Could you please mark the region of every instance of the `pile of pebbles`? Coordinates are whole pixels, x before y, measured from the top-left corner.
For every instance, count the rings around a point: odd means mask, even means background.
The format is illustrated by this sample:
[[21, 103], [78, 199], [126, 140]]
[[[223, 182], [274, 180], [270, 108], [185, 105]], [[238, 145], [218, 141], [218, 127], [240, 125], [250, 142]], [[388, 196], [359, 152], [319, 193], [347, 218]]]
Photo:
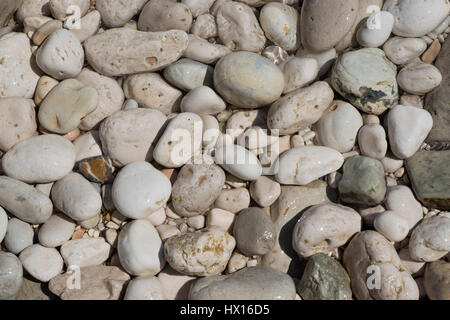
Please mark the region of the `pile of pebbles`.
[[295, 299], [299, 300], [450, 299], [450, 157], [450, 24], [448, 0], [178, 0], [1, 0], [0, 13], [0, 299]]

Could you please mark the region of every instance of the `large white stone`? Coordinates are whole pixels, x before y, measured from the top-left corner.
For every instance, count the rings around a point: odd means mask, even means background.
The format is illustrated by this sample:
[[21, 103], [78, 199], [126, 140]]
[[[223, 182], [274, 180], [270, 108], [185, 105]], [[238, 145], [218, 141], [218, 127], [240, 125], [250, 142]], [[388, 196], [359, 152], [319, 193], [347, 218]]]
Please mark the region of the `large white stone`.
[[0, 300], [5, 300], [11, 298], [18, 293], [22, 285], [23, 279], [23, 271], [22, 264], [18, 258], [14, 254], [6, 252], [0, 251]]
[[164, 289], [159, 279], [154, 276], [149, 277], [137, 277], [131, 280], [128, 284], [124, 298], [124, 300], [166, 300], [164, 293]]
[[236, 177], [248, 181], [252, 181], [256, 179], [261, 176], [262, 172], [262, 167], [258, 159], [255, 154], [249, 151], [243, 147], [238, 145], [226, 145], [215, 149], [214, 159], [215, 163], [223, 167], [227, 171]]
[[108, 259], [111, 251], [111, 246], [104, 240], [106, 239], [99, 237], [101, 238], [94, 238], [76, 239], [68, 241], [63, 244], [60, 249], [61, 254], [67, 266], [74, 266], [83, 267], [100, 265]]
[[35, 245], [30, 246], [23, 250], [19, 256], [19, 258], [25, 270], [35, 278], [42, 282], [47, 282], [54, 277], [61, 273], [63, 268], [63, 260], [61, 256], [58, 251], [54, 248], [47, 248], [42, 246], [38, 244], [33, 244]]
[[38, 235], [39, 243], [46, 247], [59, 247], [71, 238], [75, 230], [76, 225], [73, 220], [66, 216], [62, 214], [58, 213], [53, 215], [40, 227]]

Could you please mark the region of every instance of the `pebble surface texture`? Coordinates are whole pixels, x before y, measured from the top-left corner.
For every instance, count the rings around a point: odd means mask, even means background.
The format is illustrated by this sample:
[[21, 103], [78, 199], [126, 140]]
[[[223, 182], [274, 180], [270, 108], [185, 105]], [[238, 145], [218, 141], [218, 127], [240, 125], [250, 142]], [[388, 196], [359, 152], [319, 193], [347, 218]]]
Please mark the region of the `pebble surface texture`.
[[[0, 0], [0, 300], [450, 300], [450, 2], [446, 0]], [[194, 316], [208, 309], [190, 302], [184, 310]], [[172, 312], [180, 314], [179, 308], [165, 309], [168, 318]]]

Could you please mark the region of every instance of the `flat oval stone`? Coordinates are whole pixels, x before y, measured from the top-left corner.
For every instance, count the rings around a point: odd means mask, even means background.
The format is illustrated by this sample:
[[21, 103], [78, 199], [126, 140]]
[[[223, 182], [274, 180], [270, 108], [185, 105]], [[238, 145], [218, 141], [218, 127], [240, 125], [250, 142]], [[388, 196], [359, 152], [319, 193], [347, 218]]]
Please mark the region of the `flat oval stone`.
[[16, 218], [13, 218], [8, 221], [8, 226], [5, 238], [4, 239], [4, 243], [8, 251], [17, 255], [24, 249], [29, 246], [33, 244], [33, 240], [34, 234], [32, 227], [27, 223], [20, 220]]
[[450, 263], [443, 261], [437, 261], [432, 263], [427, 264], [425, 270], [424, 283], [424, 287], [427, 295], [430, 300], [450, 300]]
[[138, 29], [142, 31], [163, 31], [175, 29], [186, 31], [189, 31], [191, 27], [193, 18], [191, 13], [189, 7], [182, 3], [174, 1], [158, 0], [150, 0], [143, 8], [139, 16], [138, 25]]
[[7, 151], [17, 143], [33, 136], [37, 128], [34, 105], [33, 100], [17, 97], [10, 97], [6, 98], [0, 98], [0, 150]]
[[68, 174], [73, 168], [75, 161], [75, 150], [71, 142], [64, 138], [57, 135], [49, 134], [47, 135], [35, 136], [18, 143], [6, 153], [2, 159], [2, 163], [3, 169], [8, 176], [29, 183], [46, 183], [53, 182], [62, 178]]
[[300, 185], [306, 185], [315, 180], [330, 173], [338, 170], [344, 163], [344, 157], [337, 151], [330, 148], [318, 146], [309, 146], [305, 147], [293, 148], [281, 155], [277, 161], [277, 171], [275, 175], [276, 180], [281, 184]]
[[254, 154], [243, 147], [236, 145], [226, 145], [215, 149], [214, 159], [215, 163], [219, 165], [227, 171], [233, 175], [241, 179], [248, 181], [252, 181], [257, 179], [262, 173], [262, 168], [260, 163], [258, 159]]
[[39, 224], [43, 223], [51, 216], [53, 209], [53, 205], [48, 196], [31, 186], [18, 180], [4, 176], [0, 176], [0, 206], [23, 221], [34, 224]]
[[234, 189], [224, 189], [221, 191], [214, 204], [214, 208], [219, 208], [236, 214], [240, 211], [249, 207], [251, 201], [249, 191], [245, 188], [238, 188]]
[[420, 56], [427, 48], [427, 44], [423, 39], [419, 38], [404, 38], [395, 36], [391, 38], [384, 44], [383, 49], [387, 57], [393, 62], [398, 65], [403, 65], [408, 63], [412, 61], [416, 58]]
[[397, 214], [393, 211], [384, 211], [376, 215], [373, 222], [375, 230], [377, 231], [391, 241], [398, 242], [403, 240], [407, 237], [409, 230], [409, 221]]
[[229, 103], [235, 106], [246, 108], [258, 108], [270, 104], [280, 97], [284, 88], [284, 78], [283, 74], [279, 68], [269, 60], [257, 54], [249, 52], [234, 52], [220, 59], [216, 65], [214, 72], [214, 85], [219, 94]]
[[406, 186], [401, 185], [397, 186], [389, 187], [386, 194], [386, 198], [384, 203], [387, 209], [393, 211], [408, 221], [409, 229], [412, 229], [423, 217], [422, 207], [420, 203], [416, 200], [412, 191]]
[[362, 27], [358, 30], [357, 35], [357, 40], [361, 46], [366, 47], [370, 47], [374, 48], [379, 47], [385, 43], [389, 39], [394, 23], [394, 16], [390, 12], [384, 11], [379, 11], [370, 15]]
[[279, 64], [279, 67], [283, 70], [285, 82], [283, 93], [290, 93], [305, 86], [310, 84], [317, 78], [319, 71], [319, 65], [317, 60], [313, 58], [301, 57], [295, 57]]
[[155, 275], [161, 271], [165, 264], [165, 261], [162, 242], [157, 231], [149, 221], [145, 220], [136, 220], [126, 224], [119, 234], [118, 243], [117, 247], [121, 265], [123, 266], [128, 273], [138, 276], [150, 276]]
[[214, 44], [193, 34], [189, 34], [189, 42], [188, 46], [183, 55], [188, 58], [197, 61], [207, 64], [211, 64], [216, 62], [217, 60], [230, 53], [231, 53], [231, 50], [225, 46], [218, 44]]
[[106, 239], [99, 237], [101, 238], [93, 238], [77, 239], [71, 240], [66, 242], [61, 246], [60, 251], [66, 265], [67, 266], [74, 266], [83, 267], [99, 265], [106, 261], [108, 259], [111, 252], [111, 246], [104, 240]]
[[83, 221], [95, 217], [101, 210], [102, 204], [102, 200], [99, 193], [90, 182], [81, 175], [77, 173], [72, 172], [54, 184], [51, 191], [51, 197], [56, 208], [67, 215], [71, 218], [77, 221]]
[[397, 104], [398, 98], [398, 87], [396, 79], [396, 66], [388, 60], [382, 50], [375, 48], [367, 48], [345, 53], [339, 57], [332, 71], [331, 81], [333, 88], [352, 104], [364, 112], [378, 115]]
[[420, 63], [413, 63], [406, 66], [398, 72], [397, 78], [398, 84], [401, 89], [411, 94], [423, 95], [431, 91], [440, 85], [442, 81], [442, 75], [439, 70], [434, 66], [430, 64], [424, 63], [418, 62]]
[[196, 281], [192, 286], [189, 292], [189, 300], [256, 300], [260, 299], [267, 300], [293, 300], [296, 294], [295, 285], [291, 277], [283, 272], [264, 267], [253, 267], [249, 268], [245, 268], [229, 275], [221, 275], [202, 278]]
[[5, 236], [7, 230], [8, 222], [8, 217], [5, 210], [4, 209], [0, 207], [0, 243], [2, 242]]
[[164, 77], [169, 83], [178, 88], [185, 91], [188, 91], [201, 86], [211, 86], [213, 81], [213, 68], [207, 65], [191, 59], [183, 58], [165, 68], [163, 73]]
[[380, 160], [384, 159], [387, 151], [388, 145], [386, 137], [386, 133], [384, 129], [381, 125], [377, 124], [367, 124], [360, 128], [358, 135], [358, 144], [360, 151], [362, 155], [374, 158]]
[[54, 248], [47, 248], [42, 246], [38, 244], [33, 244], [35, 245], [30, 246], [23, 250], [19, 256], [19, 258], [25, 270], [31, 275], [38, 280], [42, 282], [48, 282], [48, 281], [61, 273], [63, 268], [63, 260], [61, 256], [58, 251]]
[[160, 171], [154, 168], [150, 163], [144, 162], [135, 162], [129, 164], [119, 171], [114, 181], [112, 189], [112, 197], [115, 207], [119, 210], [121, 214], [129, 218], [136, 219], [145, 218], [166, 204], [171, 194], [171, 184], [169, 179]]
[[137, 277], [133, 279], [128, 283], [125, 295], [123, 300], [166, 300], [163, 287], [160, 281], [157, 277], [154, 276], [150, 277]]
[[0, 251], [0, 300], [5, 300], [14, 297], [19, 291], [22, 285], [23, 279], [23, 271], [22, 264], [18, 258], [14, 254], [7, 252]]
[[126, 3], [121, 0], [97, 0], [95, 5], [96, 9], [100, 12], [103, 24], [109, 28], [120, 27], [124, 26], [127, 22], [139, 12], [147, 2], [147, 0], [135, 0], [129, 3]]
[[75, 230], [76, 225], [73, 220], [66, 216], [62, 214], [58, 213], [59, 214], [54, 214], [40, 227], [38, 235], [39, 243], [46, 247], [51, 247], [55, 248], [60, 246], [71, 238]]

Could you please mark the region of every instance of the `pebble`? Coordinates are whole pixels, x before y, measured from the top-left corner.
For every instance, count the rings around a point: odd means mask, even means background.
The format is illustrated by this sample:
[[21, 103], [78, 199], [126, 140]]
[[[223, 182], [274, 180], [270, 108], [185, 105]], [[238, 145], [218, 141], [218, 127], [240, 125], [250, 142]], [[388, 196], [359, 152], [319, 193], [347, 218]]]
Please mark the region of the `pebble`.
[[206, 40], [195, 35], [189, 34], [189, 43], [187, 48], [183, 54], [185, 57], [202, 63], [209, 64], [215, 63], [219, 59], [228, 54], [232, 52], [228, 47], [218, 44], [211, 43]]
[[208, 228], [178, 236], [172, 237], [165, 242], [164, 247], [164, 253], [168, 263], [175, 270], [186, 275], [201, 276], [207, 276], [216, 275], [224, 271], [229, 260], [236, 243], [234, 238], [226, 232], [217, 228]]
[[191, 27], [193, 18], [188, 6], [183, 3], [175, 2], [177, 1], [155, 0], [150, 0], [143, 8], [139, 16], [138, 25], [138, 29], [142, 31], [150, 31], [154, 32], [161, 31], [165, 31], [175, 29], [182, 30], [187, 32]]
[[229, 117], [226, 121], [226, 133], [234, 138], [238, 137], [246, 129], [253, 126], [264, 126], [266, 122], [267, 118], [267, 113], [263, 110], [249, 110], [247, 111], [240, 111], [236, 112]]
[[90, 219], [96, 216], [101, 210], [102, 204], [102, 200], [100, 195], [90, 182], [81, 175], [73, 172], [64, 177], [63, 179], [57, 181], [54, 185], [51, 192], [51, 197], [56, 208], [71, 218], [77, 221]]
[[47, 16], [51, 16], [51, 14], [50, 9], [48, 4], [50, 0], [23, 0], [21, 5], [20, 6], [17, 11], [17, 17], [19, 21], [23, 21], [26, 17], [30, 17], [42, 15]]
[[61, 246], [60, 251], [65, 263], [67, 267], [74, 266], [80, 267], [94, 266], [99, 265], [106, 261], [109, 258], [111, 250], [111, 246], [106, 242], [104, 238], [89, 238], [83, 239], [70, 240], [66, 242]]
[[153, 150], [155, 141], [166, 121], [167, 117], [161, 112], [157, 110], [140, 108], [127, 110], [117, 112], [107, 118], [101, 123], [99, 132], [102, 148], [104, 155], [109, 157], [112, 161], [114, 166], [121, 167], [136, 161], [152, 160], [153, 156]]
[[230, 260], [227, 266], [227, 273], [230, 274], [240, 270], [246, 267], [249, 258], [235, 251], [230, 259]]
[[399, 71], [397, 78], [398, 84], [401, 89], [411, 94], [423, 95], [431, 91], [440, 85], [442, 81], [442, 75], [439, 70], [434, 66], [430, 64], [426, 63], [419, 62], [409, 64]]
[[258, 108], [270, 104], [278, 99], [282, 94], [284, 87], [284, 76], [280, 69], [269, 60], [255, 53], [247, 52], [234, 52], [227, 55], [218, 61], [214, 70], [214, 84], [219, 94], [229, 103], [235, 106], [246, 108]]
[[79, 12], [81, 17], [86, 14], [90, 6], [90, 0], [73, 0], [69, 1], [63, 0], [50, 0], [48, 3], [50, 11], [53, 17], [59, 20], [63, 20], [67, 19], [67, 16], [70, 10], [69, 10], [72, 5], [78, 7], [80, 11]]
[[296, 57], [307, 58], [312, 58], [316, 60], [318, 64], [319, 68], [318, 76], [321, 77], [325, 75], [331, 68], [334, 63], [335, 59], [337, 58], [337, 54], [336, 49], [332, 48], [328, 50], [320, 52], [316, 52], [303, 48], [299, 48], [296, 53]]
[[165, 175], [148, 163], [142, 161], [128, 164], [117, 174], [112, 187], [112, 198], [115, 206], [121, 214], [129, 218], [136, 219], [142, 219], [161, 208], [169, 199], [171, 192], [171, 186], [170, 181]]
[[234, 213], [218, 208], [214, 208], [210, 210], [209, 211], [206, 216], [206, 221], [205, 225], [207, 228], [216, 227], [224, 231], [229, 232], [230, 232], [232, 226], [234, 222], [236, 217]]
[[439, 41], [437, 39], [433, 41], [433, 42], [424, 53], [421, 58], [423, 62], [432, 64], [431, 63], [437, 58], [441, 49], [441, 45]]
[[332, 148], [342, 153], [352, 150], [356, 142], [358, 131], [363, 126], [363, 120], [358, 110], [350, 104], [343, 101], [335, 100], [331, 105], [323, 114], [319, 121], [315, 125], [315, 129], [317, 133], [317, 139], [320, 145]]
[[397, 186], [388, 188], [385, 199], [384, 203], [387, 209], [394, 212], [398, 215], [405, 219], [408, 223], [408, 231], [414, 227], [423, 217], [421, 205], [415, 198], [413, 193], [409, 187], [405, 186]]
[[[31, 39], [35, 31], [44, 24], [54, 19], [47, 16], [43, 16], [41, 13], [37, 14], [39, 15], [26, 17], [23, 21], [24, 30], [23, 30], [26, 35]], [[18, 13], [16, 17], [20, 16], [19, 15]], [[18, 10], [17, 13], [19, 12]]]
[[252, 181], [256, 179], [261, 176], [262, 172], [262, 168], [260, 163], [258, 159], [254, 154], [243, 147], [238, 145], [226, 145], [215, 149], [214, 159], [215, 163], [219, 165], [228, 172], [240, 179], [248, 181]]
[[38, 28], [33, 34], [32, 40], [35, 45], [40, 46], [48, 36], [52, 33], [57, 30], [62, 29], [63, 25], [61, 21], [57, 20], [50, 20]]
[[285, 62], [290, 59], [290, 57], [286, 50], [285, 50], [278, 46], [268, 46], [262, 51], [261, 55], [274, 63], [274, 64], [279, 65], [284, 62]]
[[374, 206], [381, 203], [384, 199], [386, 192], [386, 184], [384, 170], [383, 166], [380, 161], [372, 158], [361, 156], [353, 156], [346, 161], [343, 167], [343, 175], [338, 187], [341, 199], [347, 203], [367, 205], [370, 206]]
[[6, 152], [19, 142], [27, 139], [31, 137], [35, 134], [37, 128], [36, 124], [34, 104], [32, 100], [18, 97], [10, 97], [6, 98], [0, 98], [0, 150], [5, 151]]
[[232, 1], [226, 1], [219, 7], [216, 17], [217, 29], [218, 35], [222, 43], [230, 49], [234, 51], [239, 51], [260, 52], [264, 47], [266, 40], [264, 33], [255, 15], [250, 7], [243, 3]]
[[292, 235], [292, 246], [295, 251], [302, 258], [307, 258], [317, 253], [329, 253], [346, 243], [353, 235], [361, 231], [361, 217], [354, 209], [340, 205], [332, 204], [319, 204], [311, 207], [304, 211], [300, 218], [296, 223]]
[[11, 218], [8, 222], [6, 233], [4, 239], [4, 243], [8, 251], [17, 255], [24, 249], [33, 244], [33, 240], [34, 234], [32, 227], [27, 223], [20, 220], [16, 218]]
[[407, 159], [414, 155], [419, 149], [433, 126], [433, 120], [429, 112], [425, 110], [410, 106], [397, 105], [397, 106], [388, 112], [387, 119], [387, 123], [390, 146], [393, 154], [400, 159]]
[[432, 263], [427, 264], [426, 269], [425, 267], [424, 287], [427, 297], [431, 300], [450, 300], [450, 263], [443, 261], [437, 261]]
[[171, 30], [163, 32], [145, 32], [133, 30], [126, 28], [114, 28], [91, 37], [84, 42], [84, 46], [86, 57], [90, 65], [99, 73], [106, 76], [120, 76], [130, 74], [160, 70], [165, 67], [176, 61], [187, 47], [188, 43], [188, 36], [184, 31], [178, 30]]
[[308, 87], [302, 88], [284, 96], [272, 104], [268, 112], [267, 121], [268, 128], [272, 130], [278, 130], [280, 135], [286, 135], [293, 134], [302, 129], [304, 129], [317, 122], [322, 116], [324, 111], [329, 107], [333, 100], [334, 94], [332, 89], [326, 82], [318, 81]]
[[207, 277], [199, 279], [191, 286], [189, 293], [189, 300], [253, 300], [257, 299], [270, 300], [293, 300], [296, 294], [295, 285], [291, 277], [280, 271], [264, 267], [252, 267], [242, 269], [229, 275], [220, 275]]
[[70, 240], [75, 230], [76, 225], [73, 220], [60, 213], [52, 215], [39, 229], [38, 238], [40, 244], [46, 247], [55, 248], [63, 245], [66, 241]]
[[344, 159], [340, 153], [333, 149], [319, 146], [305, 146], [307, 147], [293, 148], [291, 149], [280, 156], [278, 162], [278, 171], [275, 175], [275, 179], [281, 184], [298, 185], [306, 185], [315, 180], [339, 169], [344, 164]]
[[107, 27], [111, 28], [124, 26], [127, 22], [139, 12], [147, 2], [147, 0], [135, 0], [129, 3], [125, 3], [120, 0], [96, 0], [95, 7], [99, 11], [101, 15], [102, 23]]
[[394, 18], [393, 14], [387, 11], [379, 11], [370, 15], [367, 19], [363, 26], [361, 26], [357, 33], [357, 39], [360, 45], [364, 47], [372, 48], [376, 48], [382, 46], [389, 38], [391, 34], [394, 24]]
[[142, 220], [136, 220], [126, 224], [122, 229], [119, 235], [117, 248], [121, 264], [129, 274], [140, 276], [151, 276], [155, 275], [161, 271], [165, 264], [165, 260], [162, 242], [160, 237], [157, 231], [149, 221], [140, 219]]
[[191, 28], [191, 33], [195, 35], [204, 39], [206, 39], [217, 36], [217, 27], [215, 19], [215, 17], [210, 14], [203, 14], [199, 16], [198, 16], [194, 22]]
[[265, 210], [255, 207], [250, 207], [252, 208], [245, 209], [239, 212], [233, 227], [233, 234], [236, 239], [237, 248], [244, 254], [249, 256], [258, 255], [264, 255], [271, 251], [275, 244], [276, 238], [276, 232], [275, 227], [269, 216], [263, 211]]
[[238, 188], [229, 190], [224, 189], [222, 190], [216, 200], [215, 199], [214, 207], [222, 209], [233, 213], [237, 213], [242, 210], [248, 208], [250, 204], [250, 196], [249, 191], [245, 188]]
[[226, 105], [224, 101], [209, 87], [205, 86], [201, 86], [191, 90], [188, 94], [185, 95], [181, 101], [180, 107], [182, 112], [190, 112], [195, 113], [201, 115], [216, 114], [226, 109]]
[[317, 78], [319, 71], [319, 65], [316, 59], [312, 58], [303, 58], [293, 57], [285, 62], [281, 62], [279, 66], [283, 70], [284, 76], [285, 86], [283, 92], [284, 94], [293, 92], [294, 91], [310, 84]]
[[404, 163], [404, 161], [400, 159], [398, 159], [388, 151], [386, 154], [386, 155], [381, 161], [383, 165], [385, 172], [389, 173], [393, 173], [402, 167]]
[[417, 277], [419, 275], [423, 274], [425, 267], [425, 262], [420, 262], [414, 261], [411, 257], [409, 253], [409, 249], [410, 248], [406, 247], [401, 249], [398, 253], [401, 260], [402, 264], [405, 268], [413, 277]]
[[0, 70], [0, 97], [15, 97], [32, 98], [39, 79], [39, 77], [31, 63], [32, 54], [29, 39], [25, 34], [21, 33], [11, 32], [0, 37], [0, 59], [2, 68]]
[[78, 162], [76, 166], [80, 173], [87, 179], [92, 182], [97, 183], [103, 184], [111, 181], [113, 178], [114, 167], [113, 166], [110, 159], [107, 159], [102, 156], [84, 159]]
[[0, 300], [6, 300], [11, 298], [15, 296], [19, 291], [22, 285], [23, 281], [23, 270], [21, 261], [12, 253], [0, 251]]
[[381, 125], [377, 124], [366, 124], [359, 130], [358, 135], [358, 144], [361, 154], [365, 156], [373, 158], [379, 160], [383, 160], [386, 155], [388, 147], [388, 143], [386, 137], [386, 133], [384, 129]]
[[161, 282], [157, 277], [153, 276], [151, 277], [138, 277], [133, 279], [128, 283], [125, 295], [123, 300], [166, 300]]
[[24, 222], [35, 224], [40, 224], [45, 222], [51, 216], [53, 209], [53, 205], [49, 197], [45, 195], [33, 187], [18, 180], [4, 176], [0, 176], [0, 197], [0, 206]]
[[[101, 15], [98, 10], [91, 11], [80, 19], [80, 28], [78, 29], [74, 26], [68, 29], [79, 39], [79, 41], [82, 43], [90, 37], [96, 34], [100, 28], [101, 22]], [[67, 24], [68, 19], [65, 23]]]
[[202, 86], [211, 86], [213, 82], [213, 73], [214, 71], [212, 67], [208, 65], [187, 58], [183, 58], [165, 68], [163, 73], [165, 80], [174, 86], [180, 89], [185, 91], [189, 91], [195, 88]]
[[393, 37], [384, 44], [383, 49], [387, 57], [393, 62], [398, 65], [403, 65], [407, 64], [411, 62], [416, 58], [420, 56], [427, 48], [427, 44], [423, 39], [419, 38], [411, 38]]
[[6, 212], [3, 208], [0, 207], [0, 243], [2, 242], [5, 237], [7, 231], [8, 221], [8, 216]]
[[164, 241], [172, 237], [177, 236], [182, 234], [180, 230], [174, 225], [169, 225], [163, 224], [156, 227], [156, 228], [162, 241]]
[[157, 277], [161, 283], [165, 297], [169, 300], [187, 300], [188, 293], [190, 285], [196, 278], [182, 274], [174, 270], [167, 264], [166, 267], [159, 273]]
[[281, 190], [280, 184], [273, 180], [267, 177], [263, 176], [257, 179], [250, 184], [249, 190], [251, 197], [259, 206], [264, 207], [268, 207], [272, 205], [278, 198], [280, 196]]
[[373, 222], [375, 230], [377, 231], [391, 241], [398, 242], [403, 240], [407, 237], [409, 230], [409, 221], [399, 215], [394, 211], [385, 211], [377, 214]]
[[63, 269], [63, 260], [61, 256], [58, 251], [54, 248], [47, 248], [37, 244], [29, 246], [20, 253], [19, 258], [22, 264], [24, 269], [32, 276], [36, 279], [42, 282], [48, 282], [48, 281], [61, 273]]

